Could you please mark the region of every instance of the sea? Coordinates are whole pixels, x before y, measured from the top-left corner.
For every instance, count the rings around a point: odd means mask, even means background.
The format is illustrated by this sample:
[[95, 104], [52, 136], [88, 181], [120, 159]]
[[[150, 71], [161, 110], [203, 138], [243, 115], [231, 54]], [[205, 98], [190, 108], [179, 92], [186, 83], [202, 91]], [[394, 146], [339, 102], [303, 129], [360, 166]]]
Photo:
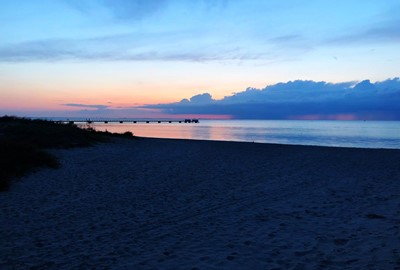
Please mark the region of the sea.
[[121, 133], [128, 131], [132, 132], [135, 136], [148, 137], [205, 140], [230, 141], [283, 144], [300, 145], [333, 146], [340, 147], [381, 148], [400, 149], [400, 121], [340, 121], [290, 120], [200, 120], [200, 123], [136, 123], [130, 122], [106, 124], [102, 123], [90, 125], [97, 130]]

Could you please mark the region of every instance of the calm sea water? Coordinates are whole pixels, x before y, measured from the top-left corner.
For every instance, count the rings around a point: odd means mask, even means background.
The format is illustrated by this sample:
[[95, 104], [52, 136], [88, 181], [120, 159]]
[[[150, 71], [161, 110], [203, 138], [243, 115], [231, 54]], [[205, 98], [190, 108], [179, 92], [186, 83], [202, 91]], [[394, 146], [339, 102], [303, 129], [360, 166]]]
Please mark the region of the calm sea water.
[[400, 149], [400, 121], [305, 121], [247, 120], [203, 120], [196, 124], [193, 123], [189, 124], [152, 123], [146, 124], [97, 124], [92, 127], [98, 130], [123, 133], [121, 132], [131, 131], [137, 136], [167, 138], [196, 139], [209, 140], [238, 141], [268, 143], [309, 145], [330, 146], [358, 147], [369, 148], [391, 148]]

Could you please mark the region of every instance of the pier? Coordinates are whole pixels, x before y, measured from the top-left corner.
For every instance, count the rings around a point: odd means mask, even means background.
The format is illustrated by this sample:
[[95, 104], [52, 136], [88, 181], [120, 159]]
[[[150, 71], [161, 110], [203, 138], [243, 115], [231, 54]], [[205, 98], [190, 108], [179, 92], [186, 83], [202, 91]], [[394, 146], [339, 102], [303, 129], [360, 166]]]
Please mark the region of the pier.
[[159, 123], [157, 124], [166, 123], [199, 123], [199, 120], [197, 119], [169, 120], [161, 120], [147, 119], [143, 120], [143, 119], [139, 120], [129, 119], [94, 119], [76, 120], [72, 120], [66, 119], [68, 120], [61, 120], [53, 121], [57, 123], [79, 124], [93, 124], [100, 123], [105, 124], [118, 123], [122, 124], [127, 123], [131, 123], [135, 124], [140, 123]]

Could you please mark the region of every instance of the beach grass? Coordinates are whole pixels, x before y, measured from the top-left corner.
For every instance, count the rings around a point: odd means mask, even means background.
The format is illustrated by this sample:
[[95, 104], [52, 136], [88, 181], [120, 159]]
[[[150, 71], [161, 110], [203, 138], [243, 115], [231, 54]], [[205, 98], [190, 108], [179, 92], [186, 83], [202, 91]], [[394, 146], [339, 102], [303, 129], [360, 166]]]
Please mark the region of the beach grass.
[[56, 158], [46, 150], [48, 149], [57, 148], [86, 147], [101, 142], [106, 142], [110, 141], [112, 137], [122, 137], [135, 138], [132, 133], [117, 134], [108, 132], [103, 132], [97, 131], [91, 127], [81, 128], [76, 125], [36, 119], [22, 118], [11, 116], [2, 116], [0, 120], [0, 191], [8, 190], [15, 179], [40, 167], [58, 168], [59, 164]]

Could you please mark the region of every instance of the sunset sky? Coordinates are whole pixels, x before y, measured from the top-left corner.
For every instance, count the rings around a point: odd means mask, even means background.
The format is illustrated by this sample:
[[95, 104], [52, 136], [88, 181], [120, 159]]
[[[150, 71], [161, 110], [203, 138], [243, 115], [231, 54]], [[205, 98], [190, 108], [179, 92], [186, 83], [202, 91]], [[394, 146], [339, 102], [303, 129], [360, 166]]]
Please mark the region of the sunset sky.
[[[285, 94], [279, 94], [281, 106], [293, 101], [292, 87], [304, 90], [305, 95], [296, 95], [296, 103], [308, 102], [324, 89], [333, 89], [329, 97], [331, 107], [341, 104], [337, 96], [346, 95], [345, 102], [350, 103], [363, 99], [362, 108], [351, 106], [342, 111], [323, 111], [302, 112], [302, 106], [294, 113], [277, 117], [305, 118], [313, 114], [340, 115], [357, 119], [369, 114], [371, 119], [400, 119], [400, 113], [396, 106], [390, 111], [380, 111], [386, 101], [400, 99], [400, 51], [400, 2], [396, 0], [338, 0], [334, 1], [316, 0], [273, 0], [269, 1], [209, 0], [196, 1], [140, 0], [0, 0], [0, 115], [7, 114], [38, 116], [160, 117], [193, 114], [214, 117], [252, 118], [256, 112], [239, 116], [231, 104], [228, 110], [219, 109], [224, 101], [235, 101], [254, 109], [254, 99], [243, 99], [229, 97], [250, 87], [256, 95], [271, 90], [267, 87], [285, 82]], [[175, 110], [182, 99], [189, 99], [185, 106], [196, 105], [190, 98], [205, 93], [197, 109]], [[347, 91], [353, 91], [357, 84], [369, 90], [368, 97], [353, 95], [348, 99]], [[260, 106], [276, 99], [276, 95], [264, 95]], [[298, 84], [286, 84], [290, 81], [298, 81]], [[306, 91], [311, 86], [315, 94]], [[208, 102], [215, 107], [204, 106]], [[264, 115], [273, 118], [275, 114]], [[368, 83], [358, 84], [368, 79]]]

